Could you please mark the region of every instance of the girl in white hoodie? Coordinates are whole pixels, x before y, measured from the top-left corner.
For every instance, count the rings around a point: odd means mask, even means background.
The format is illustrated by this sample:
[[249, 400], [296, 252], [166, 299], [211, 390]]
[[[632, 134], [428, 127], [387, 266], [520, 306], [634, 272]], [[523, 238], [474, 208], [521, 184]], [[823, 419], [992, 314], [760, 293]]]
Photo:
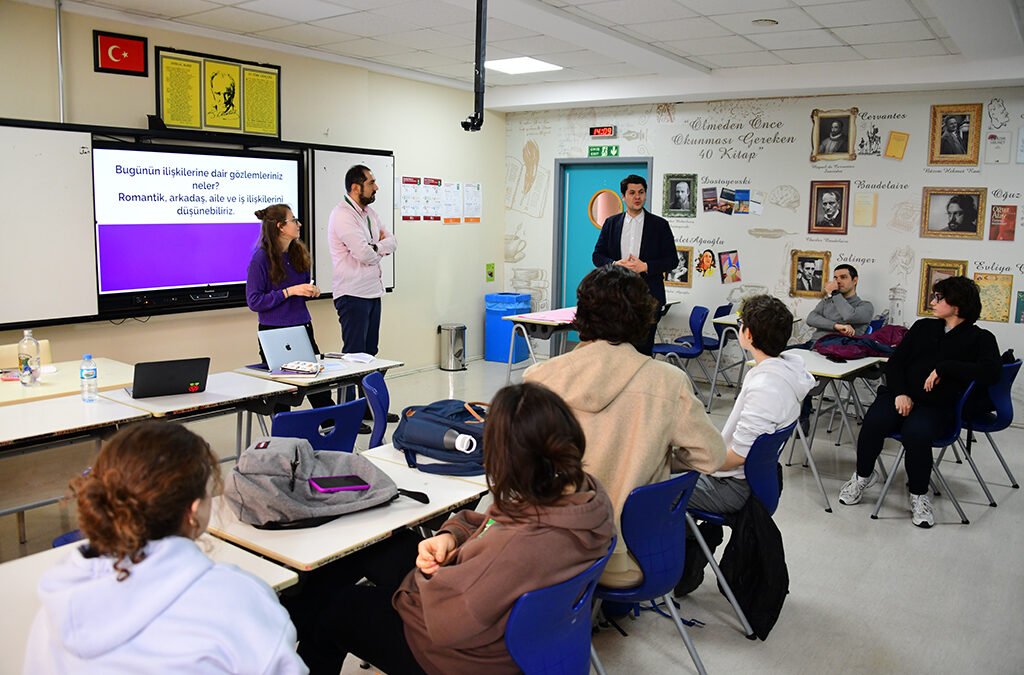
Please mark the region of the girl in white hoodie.
[[177, 423], [145, 422], [122, 429], [106, 442], [91, 471], [71, 483], [78, 504], [79, 526], [89, 542], [72, 550], [66, 559], [45, 574], [38, 587], [43, 606], [34, 620], [26, 650], [24, 673], [278, 673], [303, 675], [309, 671], [295, 652], [295, 628], [267, 584], [229, 564], [214, 564], [194, 542], [205, 530], [210, 516], [212, 488], [220, 487], [219, 465], [207, 442]]

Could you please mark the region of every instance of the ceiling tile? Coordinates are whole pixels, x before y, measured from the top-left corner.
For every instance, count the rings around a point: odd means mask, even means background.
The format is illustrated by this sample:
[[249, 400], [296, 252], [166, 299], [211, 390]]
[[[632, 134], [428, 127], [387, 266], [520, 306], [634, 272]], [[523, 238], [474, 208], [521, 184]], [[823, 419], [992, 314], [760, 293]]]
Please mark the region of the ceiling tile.
[[948, 54], [946, 47], [938, 39], [909, 42], [903, 42], [859, 45], [854, 48], [866, 58], [873, 59], [908, 58], [931, 56], [943, 56]]
[[682, 4], [699, 14], [707, 16], [753, 11], [776, 9], [781, 9], [791, 7], [789, 0], [679, 0]]
[[778, 49], [834, 46], [843, 44], [826, 29], [815, 29], [817, 30], [785, 31], [774, 33], [763, 33], [748, 36], [750, 40], [767, 49]]
[[922, 17], [927, 18], [931, 18], [935, 17], [935, 13], [928, 4], [927, 0], [910, 0], [912, 5], [915, 7]]
[[799, 49], [773, 50], [774, 54], [790, 63], [829, 63], [864, 59], [852, 47], [830, 47]]
[[946, 48], [950, 54], [960, 54], [961, 52], [959, 48], [951, 38], [943, 38], [941, 41]]
[[388, 64], [419, 69], [431, 67], [455, 65], [460, 65], [459, 61], [429, 52], [423, 51], [416, 51], [408, 53], [377, 57], [376, 60]]
[[[803, 10], [795, 8], [790, 9], [757, 11], [715, 16], [713, 20], [733, 32], [745, 35], [769, 32], [778, 32], [790, 30], [806, 30], [820, 28], [819, 24], [809, 17]], [[754, 25], [753, 21], [760, 19], [773, 19], [779, 23], [775, 26]]]
[[375, 9], [373, 13], [382, 16], [399, 19], [410, 22], [419, 26], [428, 28], [467, 22], [475, 22], [475, 9], [468, 9], [437, 0], [426, 2], [422, 0], [416, 0], [411, 2], [407, 1]]
[[587, 50], [578, 50], [576, 51], [546, 54], [544, 58], [544, 61], [565, 67], [573, 67], [602, 64], [607, 63], [611, 60], [608, 56]]
[[546, 35], [539, 35], [513, 40], [498, 41], [493, 44], [499, 48], [525, 55], [539, 55], [569, 51], [578, 49], [578, 45], [571, 44]]
[[383, 6], [387, 6], [407, 1], [408, 0], [324, 0], [327, 2], [348, 8], [352, 10], [363, 11], [377, 9]]
[[[486, 35], [488, 43], [498, 41], [534, 36], [540, 32], [497, 19], [488, 19]], [[475, 21], [452, 24], [445, 26], [438, 26], [436, 30], [461, 36], [475, 41], [476, 25]]]
[[826, 4], [841, 4], [854, 2], [860, 0], [792, 0], [794, 4], [804, 7]]
[[930, 39], [934, 37], [924, 21], [908, 21], [904, 22], [877, 24], [872, 26], [855, 26], [834, 28], [833, 32], [841, 39], [850, 44], [871, 44], [891, 42], [900, 42]]
[[319, 49], [335, 53], [347, 55], [357, 58], [372, 59], [380, 56], [411, 52], [409, 48], [370, 38], [359, 38], [359, 39], [332, 44], [320, 45]]
[[362, 11], [337, 17], [318, 20], [311, 22], [322, 27], [347, 33], [360, 35], [366, 37], [372, 37], [404, 31], [413, 30], [419, 27], [414, 24], [398, 19], [385, 17]]
[[608, 64], [581, 66], [574, 69], [592, 77], [618, 77], [645, 74], [643, 70], [628, 63], [612, 63]]
[[248, 0], [233, 6], [239, 9], [258, 12], [287, 19], [297, 22], [303, 22], [345, 14], [355, 11], [320, 0], [290, 0], [286, 3], [279, 2], [279, 0]]
[[610, 0], [586, 5], [580, 8], [583, 12], [609, 21], [614, 25], [632, 24], [653, 21], [662, 21], [694, 17], [694, 13], [673, 0], [645, 0], [641, 3], [634, 0]]
[[389, 33], [385, 38], [390, 42], [406, 45], [412, 49], [419, 50], [426, 50], [457, 45], [463, 42], [462, 38], [442, 33], [432, 29], [425, 28], [412, 31]]
[[729, 35], [732, 31], [728, 30], [708, 19], [698, 17], [696, 18], [684, 19], [662, 22], [643, 23], [625, 26], [620, 32], [634, 33], [655, 41], [669, 41]]
[[595, 24], [607, 27], [619, 24], [619, 18], [613, 19], [608, 19], [592, 14], [588, 13], [586, 7], [574, 7], [569, 6], [560, 8], [564, 12], [582, 18]]
[[730, 53], [738, 53], [754, 51], [759, 51], [761, 48], [746, 38], [740, 36], [732, 35], [730, 36], [713, 37], [676, 41], [664, 43], [665, 46], [683, 53], [694, 55], [704, 55]]
[[288, 20], [230, 7], [222, 7], [217, 9], [190, 15], [178, 19], [186, 23], [201, 25], [236, 33], [249, 33], [287, 25], [294, 23]]
[[220, 8], [221, 5], [203, 0], [103, 0], [103, 3], [95, 3], [132, 13], [165, 18], [174, 18], [196, 13]]
[[295, 25], [281, 27], [258, 32], [253, 35], [288, 43], [305, 46], [313, 46], [357, 39], [359, 36], [339, 32], [308, 24], [293, 24]]
[[855, 2], [806, 7], [805, 11], [822, 25], [828, 27], [868, 25], [878, 23], [884, 23], [919, 19], [914, 10], [903, 0], [859, 0]]
[[785, 64], [785, 61], [769, 52], [760, 51], [762, 52], [754, 52], [731, 54], [708, 55], [700, 58], [709, 63], [716, 68], [743, 67], [749, 67]]
[[926, 21], [936, 37], [941, 38], [949, 37], [948, 32], [937, 18], [931, 18]]

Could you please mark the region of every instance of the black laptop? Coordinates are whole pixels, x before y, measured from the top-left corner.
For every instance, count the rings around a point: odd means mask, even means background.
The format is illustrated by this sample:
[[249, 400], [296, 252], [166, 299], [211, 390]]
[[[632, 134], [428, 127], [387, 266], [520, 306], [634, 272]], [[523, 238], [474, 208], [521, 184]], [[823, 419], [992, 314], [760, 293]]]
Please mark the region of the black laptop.
[[130, 396], [135, 399], [176, 394], [197, 393], [206, 389], [210, 357], [196, 358], [138, 363], [134, 369], [133, 386], [124, 388]]

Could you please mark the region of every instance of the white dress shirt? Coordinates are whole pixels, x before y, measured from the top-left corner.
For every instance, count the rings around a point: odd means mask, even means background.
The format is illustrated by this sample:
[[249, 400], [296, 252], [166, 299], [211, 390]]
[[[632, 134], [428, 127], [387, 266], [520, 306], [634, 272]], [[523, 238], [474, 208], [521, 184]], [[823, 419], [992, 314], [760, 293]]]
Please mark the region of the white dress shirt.
[[628, 212], [624, 214], [624, 219], [620, 242], [621, 254], [622, 258], [628, 258], [630, 254], [639, 259], [644, 220], [644, 211], [643, 210], [635, 217], [631, 217]]

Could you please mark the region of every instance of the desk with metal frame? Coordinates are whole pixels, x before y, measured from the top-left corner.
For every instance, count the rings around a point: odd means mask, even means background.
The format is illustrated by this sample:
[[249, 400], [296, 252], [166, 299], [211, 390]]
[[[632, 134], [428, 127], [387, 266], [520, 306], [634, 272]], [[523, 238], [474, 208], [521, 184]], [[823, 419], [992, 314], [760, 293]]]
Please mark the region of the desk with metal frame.
[[530, 341], [530, 337], [546, 340], [551, 340], [551, 356], [556, 356], [565, 350], [566, 333], [572, 329], [572, 323], [575, 317], [576, 306], [559, 309], [506, 316], [501, 319], [513, 322], [506, 376], [506, 384], [510, 384], [513, 367], [513, 355], [516, 335], [520, 334], [526, 342], [528, 347], [530, 358], [533, 364], [538, 363]]
[[[335, 401], [343, 401], [342, 388], [360, 383], [363, 377], [374, 372], [386, 373], [388, 370], [405, 366], [404, 362], [377, 358], [365, 363], [333, 358], [324, 358], [320, 361], [325, 367], [318, 375], [314, 376], [273, 374], [265, 369], [249, 366], [235, 369], [235, 373], [291, 385], [297, 388], [297, 393], [285, 403], [295, 406], [300, 405], [303, 399], [311, 393], [335, 390]], [[260, 419], [261, 428], [266, 432], [264, 421]]]
[[[80, 394], [81, 388], [79, 366], [81, 361], [64, 361], [42, 366], [44, 369], [55, 368], [55, 372], [42, 372], [37, 384], [30, 386], [21, 385], [19, 381], [8, 381], [0, 382], [0, 406], [4, 406], [66, 396], [70, 394]], [[93, 359], [97, 367], [97, 385], [100, 392], [118, 389], [132, 384], [134, 376], [134, 366], [111, 359], [101, 357]]]

